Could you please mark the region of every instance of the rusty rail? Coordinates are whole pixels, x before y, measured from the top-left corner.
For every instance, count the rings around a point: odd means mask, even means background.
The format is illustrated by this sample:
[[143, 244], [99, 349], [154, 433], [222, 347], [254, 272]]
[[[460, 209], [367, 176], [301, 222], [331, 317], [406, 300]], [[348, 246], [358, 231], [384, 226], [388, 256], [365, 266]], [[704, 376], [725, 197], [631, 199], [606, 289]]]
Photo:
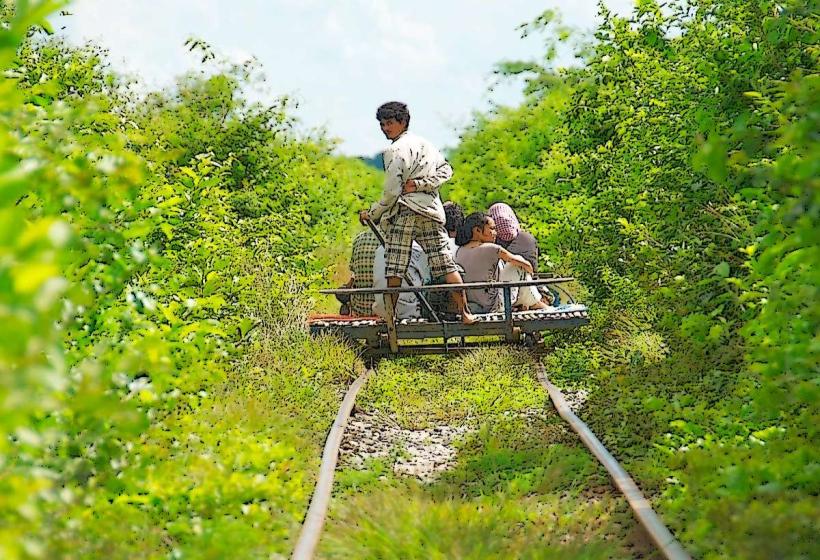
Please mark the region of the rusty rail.
[[356, 379], [347, 392], [334, 422], [328, 435], [324, 448], [318, 481], [303, 525], [292, 556], [293, 560], [308, 560], [312, 559], [321, 536], [331, 495], [333, 480], [343, 434], [357, 395], [373, 370], [368, 369]]
[[[536, 371], [539, 382], [545, 387], [560, 416], [567, 421], [583, 442], [609, 473], [615, 485], [625, 496], [636, 517], [660, 551], [668, 560], [691, 560], [690, 556], [659, 518], [633, 480], [587, 426], [573, 413], [560, 390], [547, 379], [542, 363], [538, 363]], [[373, 370], [369, 369], [356, 379], [347, 392], [326, 441], [318, 481], [305, 520], [292, 556], [293, 560], [311, 560], [314, 556], [326, 518], [339, 451], [344, 431], [358, 393]]]
[[623, 493], [638, 520], [647, 532], [652, 540], [668, 560], [692, 560], [689, 555], [656, 514], [633, 480], [584, 422], [573, 413], [560, 390], [547, 379], [543, 365], [539, 362], [537, 366], [537, 376], [542, 385], [546, 388], [553, 403], [562, 418], [567, 421], [583, 442], [610, 474], [616, 487]]

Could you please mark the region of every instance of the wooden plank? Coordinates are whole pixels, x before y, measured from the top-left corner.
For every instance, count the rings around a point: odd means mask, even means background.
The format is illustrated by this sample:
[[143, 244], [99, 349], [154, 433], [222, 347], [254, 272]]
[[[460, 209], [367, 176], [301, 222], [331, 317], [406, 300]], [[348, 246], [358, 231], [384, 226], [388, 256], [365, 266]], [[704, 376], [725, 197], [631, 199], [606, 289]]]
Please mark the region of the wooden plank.
[[[446, 322], [447, 336], [451, 338], [474, 336], [506, 336], [508, 325], [504, 320], [478, 322], [472, 325], [465, 325], [459, 322]], [[514, 327], [523, 333], [538, 332], [549, 330], [570, 329], [589, 324], [589, 319], [585, 317], [567, 316], [563, 318], [514, 321]], [[326, 326], [319, 326], [311, 325], [310, 332], [314, 334], [324, 332], [341, 332], [353, 339], [360, 340], [376, 340], [381, 335], [388, 333], [386, 322], [377, 325], [349, 326], [332, 325]], [[437, 323], [409, 323], [395, 325], [397, 339], [438, 339], [442, 337], [442, 325]]]
[[384, 303], [386, 318], [385, 317], [388, 340], [390, 350], [394, 353], [398, 351], [398, 339], [396, 329], [394, 304], [392, 295], [384, 295]]

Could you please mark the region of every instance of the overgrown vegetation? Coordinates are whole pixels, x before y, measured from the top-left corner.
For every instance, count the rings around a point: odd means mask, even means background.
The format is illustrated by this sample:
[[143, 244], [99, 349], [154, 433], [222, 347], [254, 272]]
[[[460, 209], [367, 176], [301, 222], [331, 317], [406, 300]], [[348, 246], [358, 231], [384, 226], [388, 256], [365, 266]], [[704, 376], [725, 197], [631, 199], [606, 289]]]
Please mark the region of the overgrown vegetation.
[[[584, 417], [654, 498], [665, 520], [698, 558], [808, 558], [816, 555], [818, 472], [818, 290], [820, 286], [820, 239], [818, 19], [806, 3], [689, 1], [660, 4], [640, 0], [631, 19], [608, 16], [595, 35], [582, 68], [557, 73], [537, 63], [504, 65], [502, 71], [537, 70], [528, 83], [531, 96], [525, 105], [480, 119], [452, 157], [457, 173], [449, 195], [477, 208], [503, 199], [518, 207], [542, 247], [545, 268], [582, 279], [583, 299], [592, 303], [593, 324], [569, 339], [554, 338], [555, 352], [546, 360], [552, 375], [569, 385], [583, 385], [592, 392]], [[550, 31], [554, 14], [547, 13], [529, 28]]]
[[[319, 284], [351, 235], [360, 197], [372, 201], [380, 188], [378, 172], [355, 160], [333, 156], [327, 140], [293, 132], [294, 108], [285, 97], [264, 105], [246, 103], [242, 91], [256, 69], [222, 63], [206, 44], [202, 72], [182, 77], [172, 89], [138, 97], [106, 65], [105, 53], [93, 46], [72, 48], [47, 35], [46, 16], [64, 5], [55, 1], [0, 3], [0, 401], [0, 556], [5, 558], [172, 557], [262, 557], [289, 553], [310, 492], [324, 434], [332, 419], [342, 389], [361, 366], [347, 347], [331, 339], [310, 340], [299, 326], [312, 302], [304, 295]], [[542, 247], [542, 268], [578, 277], [578, 298], [591, 304], [593, 324], [578, 332], [547, 339], [555, 351], [545, 360], [552, 377], [591, 395], [582, 415], [636, 478], [683, 544], [701, 558], [810, 558], [818, 555], [818, 401], [820, 249], [818, 17], [807, 3], [795, 1], [639, 0], [630, 20], [607, 15], [585, 50], [583, 67], [558, 72], [543, 61], [503, 64], [503, 72], [527, 73], [529, 98], [522, 106], [479, 117], [451, 158], [457, 174], [444, 193], [473, 209], [501, 199], [516, 207]], [[376, 493], [337, 503], [336, 521], [322, 549], [330, 556], [389, 555], [400, 544], [457, 556], [605, 557], [629, 553], [611, 539], [629, 522], [621, 503], [599, 501], [579, 519], [611, 516], [612, 522], [584, 528], [574, 516], [587, 502], [576, 482], [603, 481], [600, 471], [574, 442], [549, 440], [509, 419], [487, 424], [462, 447], [458, 468], [430, 489], [393, 479], [385, 501]], [[513, 354], [484, 353], [443, 370], [434, 359], [421, 370], [395, 363], [369, 385], [362, 405], [388, 410], [408, 426], [541, 406], [546, 401]], [[342, 473], [342, 488], [374, 483], [388, 471], [375, 463], [372, 474]], [[526, 28], [564, 39], [549, 11]], [[338, 531], [355, 526], [358, 509], [383, 515], [357, 527], [355, 539], [343, 542]]]
[[[267, 106], [246, 104], [240, 91], [250, 69], [218, 63], [181, 79], [175, 88], [138, 98], [106, 67], [105, 54], [95, 47], [71, 48], [41, 32], [45, 17], [58, 2], [3, 3], [0, 53], [4, 73], [0, 103], [0, 323], [3, 414], [0, 418], [0, 557], [138, 557], [254, 555], [288, 551], [288, 539], [301, 521], [323, 432], [333, 418], [338, 389], [353, 372], [353, 354], [333, 341], [312, 342], [298, 329], [305, 306], [304, 289], [324, 276], [316, 249], [345, 241], [357, 199], [353, 188], [378, 189], [376, 174], [357, 161], [332, 157], [325, 139], [297, 137], [286, 98]], [[304, 353], [326, 357], [306, 367]]]

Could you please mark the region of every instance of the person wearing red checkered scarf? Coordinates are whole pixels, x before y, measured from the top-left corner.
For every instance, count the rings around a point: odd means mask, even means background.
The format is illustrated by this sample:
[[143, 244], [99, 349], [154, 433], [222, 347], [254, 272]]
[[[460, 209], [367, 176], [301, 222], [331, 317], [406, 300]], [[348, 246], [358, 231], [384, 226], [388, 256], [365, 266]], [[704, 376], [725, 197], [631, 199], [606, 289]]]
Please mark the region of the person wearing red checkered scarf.
[[538, 248], [535, 238], [529, 233], [521, 229], [520, 223], [513, 209], [505, 203], [496, 203], [489, 208], [488, 215], [493, 218], [497, 231], [497, 243], [513, 254], [522, 255], [532, 266], [534, 271], [537, 272], [538, 258]]

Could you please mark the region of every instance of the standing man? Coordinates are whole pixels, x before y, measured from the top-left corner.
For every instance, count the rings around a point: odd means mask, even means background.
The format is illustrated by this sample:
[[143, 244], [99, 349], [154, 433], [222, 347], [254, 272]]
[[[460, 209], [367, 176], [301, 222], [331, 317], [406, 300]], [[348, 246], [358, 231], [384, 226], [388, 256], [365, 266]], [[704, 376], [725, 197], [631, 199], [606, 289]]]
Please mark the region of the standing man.
[[[445, 212], [438, 192], [439, 186], [452, 177], [452, 169], [437, 149], [425, 139], [408, 132], [410, 117], [406, 104], [389, 101], [378, 108], [376, 116], [382, 131], [392, 143], [384, 153], [385, 182], [383, 196], [371, 208], [360, 212], [360, 219], [363, 223], [368, 220], [381, 223], [385, 235], [386, 251], [386, 274], [388, 287], [399, 287], [409, 262], [413, 239], [419, 243], [428, 257], [432, 277], [443, 277], [446, 283], [459, 285], [463, 282], [449, 250], [448, 237], [444, 228]], [[463, 290], [450, 293], [465, 325], [473, 323], [477, 319], [470, 313]], [[392, 294], [395, 305], [397, 294]]]

